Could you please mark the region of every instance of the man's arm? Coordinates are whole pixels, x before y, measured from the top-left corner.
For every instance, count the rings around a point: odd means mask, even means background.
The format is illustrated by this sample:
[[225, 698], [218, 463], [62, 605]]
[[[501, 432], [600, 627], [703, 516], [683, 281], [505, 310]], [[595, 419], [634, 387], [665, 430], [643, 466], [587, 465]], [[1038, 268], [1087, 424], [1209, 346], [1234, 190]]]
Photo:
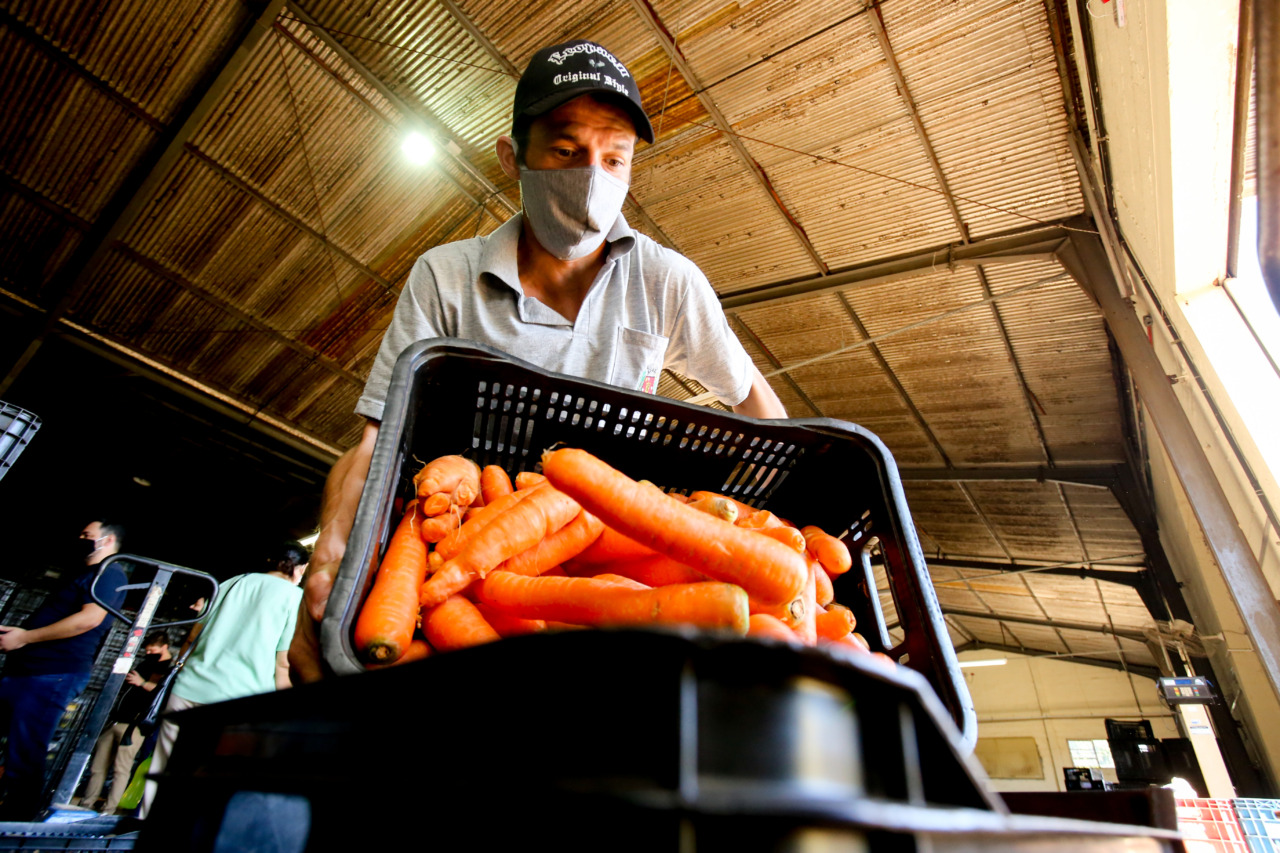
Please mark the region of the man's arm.
[[289, 651], [278, 651], [276, 654], [276, 661], [274, 677], [277, 690], [289, 689], [292, 685], [290, 678]]
[[783, 405], [767, 381], [756, 367], [752, 365], [752, 378], [751, 387], [745, 399], [738, 404], [731, 407], [735, 413], [757, 418], [768, 419], [786, 419], [788, 415]]
[[7, 652], [15, 650], [29, 644], [74, 637], [96, 628], [107, 615], [107, 611], [97, 604], [87, 603], [77, 612], [44, 627], [29, 630], [17, 627], [0, 626], [0, 648]]
[[327, 478], [322, 497], [321, 528], [303, 583], [303, 597], [291, 646], [288, 652], [288, 660], [303, 682], [319, 680], [323, 674], [319, 650], [318, 623], [324, 614], [335, 577], [339, 568], [354, 521], [355, 513], [366, 478], [379, 429], [378, 422], [368, 421], [359, 443], [340, 457]]

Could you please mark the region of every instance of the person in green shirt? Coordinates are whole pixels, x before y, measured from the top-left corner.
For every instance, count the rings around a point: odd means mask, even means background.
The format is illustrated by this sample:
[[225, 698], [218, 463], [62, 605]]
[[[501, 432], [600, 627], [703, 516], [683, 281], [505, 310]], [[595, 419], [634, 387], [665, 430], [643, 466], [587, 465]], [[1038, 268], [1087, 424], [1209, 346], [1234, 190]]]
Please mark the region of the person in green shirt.
[[[298, 587], [309, 558], [306, 548], [296, 541], [285, 542], [270, 551], [263, 571], [235, 576], [222, 584], [205, 621], [195, 626], [187, 643], [195, 643], [176, 678], [165, 708], [166, 715], [193, 707], [291, 687], [287, 654], [293, 635], [302, 592]], [[177, 736], [179, 727], [167, 717], [161, 725], [151, 765], [151, 774], [161, 772]], [[148, 781], [140, 815], [145, 818], [154, 797], [155, 782]]]

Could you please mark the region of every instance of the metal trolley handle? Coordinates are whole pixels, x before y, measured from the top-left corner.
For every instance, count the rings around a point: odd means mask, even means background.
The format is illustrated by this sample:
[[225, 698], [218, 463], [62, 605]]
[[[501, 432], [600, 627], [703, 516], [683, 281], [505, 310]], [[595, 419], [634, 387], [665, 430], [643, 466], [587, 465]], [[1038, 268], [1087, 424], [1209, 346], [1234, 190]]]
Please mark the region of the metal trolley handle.
[[[207, 601], [212, 603], [219, 589], [218, 581], [213, 576], [203, 572], [132, 554], [118, 553], [100, 562], [89, 592], [94, 601], [118, 619], [131, 624], [136, 621], [154, 630], [196, 623], [203, 619], [205, 611], [192, 618], [162, 623], [151, 623], [150, 619], [172, 576], [176, 574], [192, 576], [206, 580], [212, 586]], [[97, 594], [97, 585], [107, 568], [119, 560], [134, 564], [149, 565], [156, 569], [156, 578], [146, 583], [128, 584], [117, 588], [116, 591], [143, 589], [151, 590], [141, 607], [137, 617], [131, 617], [104, 602]]]

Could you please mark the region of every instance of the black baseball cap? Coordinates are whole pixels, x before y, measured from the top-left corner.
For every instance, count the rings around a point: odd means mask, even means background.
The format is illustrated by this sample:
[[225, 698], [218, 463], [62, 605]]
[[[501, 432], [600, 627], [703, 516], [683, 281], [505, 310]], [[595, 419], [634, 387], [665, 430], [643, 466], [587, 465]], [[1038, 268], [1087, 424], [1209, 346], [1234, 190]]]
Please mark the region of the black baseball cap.
[[583, 94], [598, 93], [613, 95], [630, 114], [639, 137], [650, 143], [655, 140], [652, 126], [642, 106], [638, 85], [626, 67], [611, 53], [599, 44], [584, 40], [574, 40], [536, 51], [518, 82], [513, 106], [513, 124], [519, 126], [523, 120], [532, 120]]

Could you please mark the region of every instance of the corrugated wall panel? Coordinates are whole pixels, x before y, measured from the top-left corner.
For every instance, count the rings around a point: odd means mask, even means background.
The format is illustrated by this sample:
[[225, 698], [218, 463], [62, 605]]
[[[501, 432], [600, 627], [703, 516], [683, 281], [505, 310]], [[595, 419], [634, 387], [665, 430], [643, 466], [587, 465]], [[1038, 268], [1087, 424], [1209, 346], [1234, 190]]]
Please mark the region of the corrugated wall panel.
[[0, 184], [0, 278], [8, 289], [30, 300], [37, 300], [40, 290], [69, 258], [81, 241], [81, 233], [57, 216], [36, 206], [22, 196], [4, 190]]
[[997, 542], [975, 513], [959, 487], [955, 483], [907, 481], [904, 485], [904, 490], [916, 524], [945, 555], [1003, 559], [1004, 555]]

